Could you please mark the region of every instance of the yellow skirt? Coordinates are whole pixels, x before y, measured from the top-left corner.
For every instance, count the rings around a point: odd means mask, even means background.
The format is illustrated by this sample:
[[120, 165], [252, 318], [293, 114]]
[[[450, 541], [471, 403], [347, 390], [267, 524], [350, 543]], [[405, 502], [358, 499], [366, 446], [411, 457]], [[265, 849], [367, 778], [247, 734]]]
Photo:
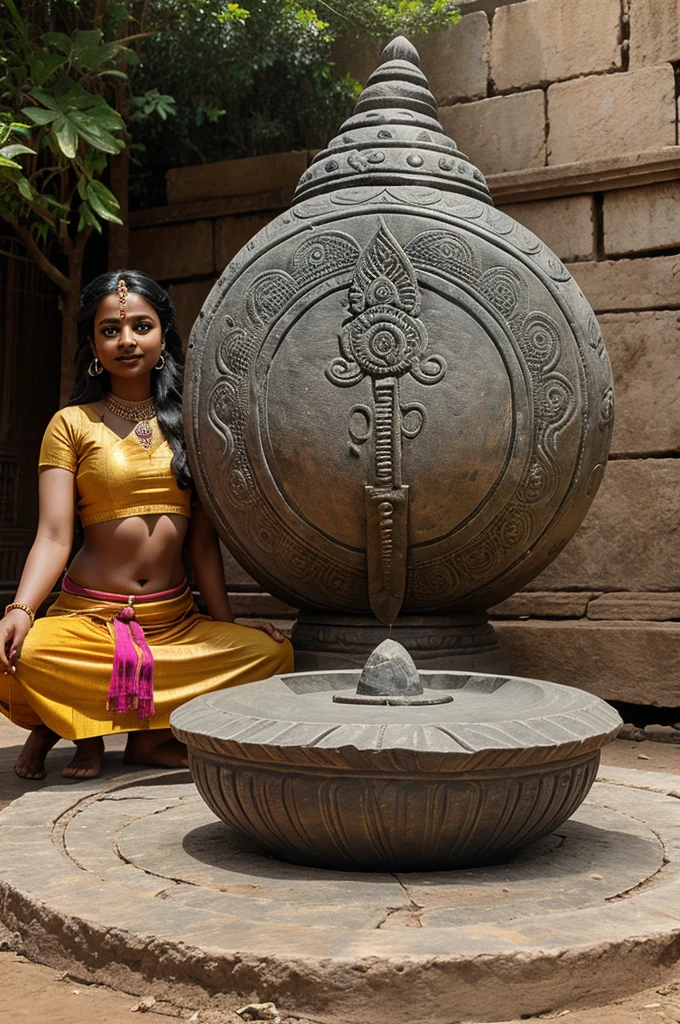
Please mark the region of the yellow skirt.
[[43, 723], [63, 738], [73, 740], [120, 732], [167, 728], [171, 711], [198, 695], [257, 680], [293, 670], [293, 651], [289, 641], [276, 642], [260, 630], [213, 620], [199, 613], [188, 588], [181, 596], [135, 604], [136, 619], [142, 627], [154, 658], [154, 716], [139, 720], [135, 711], [116, 713], [106, 709], [114, 655], [114, 640], [109, 624], [121, 606], [62, 592], [43, 619], [37, 620], [27, 636], [20, 653], [15, 674], [0, 675], [0, 711], [15, 724], [29, 729]]

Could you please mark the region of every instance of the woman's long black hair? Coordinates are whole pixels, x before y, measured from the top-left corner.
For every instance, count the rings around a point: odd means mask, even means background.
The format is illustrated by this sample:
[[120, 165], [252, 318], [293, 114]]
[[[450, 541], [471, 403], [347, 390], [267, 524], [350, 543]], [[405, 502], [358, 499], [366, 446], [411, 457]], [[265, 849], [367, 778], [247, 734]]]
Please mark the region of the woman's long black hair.
[[181, 339], [177, 325], [177, 314], [169, 294], [148, 275], [139, 271], [122, 269], [101, 274], [85, 287], [80, 297], [77, 318], [78, 343], [75, 358], [76, 382], [68, 405], [84, 404], [100, 400], [110, 392], [110, 376], [107, 370], [96, 376], [90, 376], [87, 371], [93, 359], [90, 342], [94, 335], [94, 318], [100, 302], [109, 294], [116, 293], [119, 280], [124, 279], [129, 292], [141, 295], [155, 310], [159, 318], [165, 343], [165, 363], [161, 370], [154, 369], [151, 374], [151, 390], [159, 426], [174, 454], [171, 465], [180, 488], [188, 489], [193, 486], [188, 462], [183, 428], [182, 397], [184, 358]]

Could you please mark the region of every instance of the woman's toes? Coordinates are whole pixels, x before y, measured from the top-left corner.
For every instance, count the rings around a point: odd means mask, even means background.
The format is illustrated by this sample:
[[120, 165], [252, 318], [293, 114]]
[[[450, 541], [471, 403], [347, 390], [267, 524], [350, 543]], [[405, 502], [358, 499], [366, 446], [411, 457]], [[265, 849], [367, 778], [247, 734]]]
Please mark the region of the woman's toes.
[[69, 779], [80, 780], [94, 779], [100, 774], [104, 748], [102, 737], [92, 737], [76, 742], [76, 752], [72, 760], [62, 770], [62, 776]]
[[19, 778], [32, 781], [41, 781], [46, 777], [45, 760], [47, 754], [58, 740], [59, 736], [46, 726], [42, 725], [34, 728], [29, 735], [14, 767], [14, 771]]
[[22, 779], [32, 781], [43, 781], [46, 777], [46, 773], [45, 769], [33, 768], [28, 765], [17, 763], [14, 767], [15, 774]]

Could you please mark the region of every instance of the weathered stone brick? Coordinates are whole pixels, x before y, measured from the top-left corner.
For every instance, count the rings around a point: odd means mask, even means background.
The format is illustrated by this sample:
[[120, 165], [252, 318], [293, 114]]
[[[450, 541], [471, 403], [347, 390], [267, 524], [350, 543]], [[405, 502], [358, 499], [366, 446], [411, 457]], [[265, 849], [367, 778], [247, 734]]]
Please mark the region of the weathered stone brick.
[[680, 577], [680, 519], [678, 515], [678, 496], [680, 492], [680, 459], [655, 458], [654, 459], [616, 460], [608, 464], [603, 483], [583, 524], [558, 558], [529, 585], [531, 590], [658, 591], [677, 590]]
[[505, 205], [499, 208], [540, 237], [561, 259], [566, 261], [582, 258], [591, 258], [595, 250], [596, 217], [593, 196], [576, 196]]
[[510, 96], [495, 97], [475, 102], [440, 108], [440, 119], [446, 133], [455, 139], [459, 147], [485, 174], [543, 166], [546, 158], [545, 133], [545, 111], [544, 94], [539, 89]]
[[210, 198], [264, 193], [288, 186], [292, 192], [308, 163], [307, 150], [302, 150], [255, 157], [209, 163], [191, 167], [175, 168], [168, 171], [166, 177], [168, 200], [170, 204]]
[[[462, 18], [457, 25], [424, 35], [414, 36], [412, 40], [420, 55], [422, 72], [427, 76], [430, 88], [439, 104], [446, 104], [462, 99], [480, 99], [486, 96], [488, 87], [490, 31], [487, 15], [483, 12], [476, 12]], [[350, 74], [364, 84], [378, 65], [381, 46], [369, 40], [357, 40], [348, 36], [333, 45], [332, 56], [339, 72]]]
[[616, 414], [612, 444], [612, 453], [633, 455], [663, 453], [680, 449], [680, 311], [650, 311], [600, 315], [599, 320], [614, 372], [616, 403]]
[[630, 68], [680, 59], [680, 0], [632, 0], [630, 8]]
[[213, 223], [210, 219], [135, 230], [130, 233], [131, 264], [161, 281], [175, 280], [214, 273], [213, 246]]
[[665, 621], [680, 620], [680, 592], [660, 593], [632, 592], [628, 593], [616, 593], [600, 595], [588, 603], [588, 618], [595, 620], [630, 620]]
[[413, 40], [421, 56], [421, 68], [428, 78], [430, 88], [439, 104], [447, 104], [463, 99], [481, 99], [487, 95], [489, 66], [490, 29], [488, 19], [484, 12], [479, 11], [462, 18], [458, 24], [442, 30], [417, 37]]
[[545, 679], [582, 688], [605, 699], [670, 706], [677, 705], [680, 673], [680, 623], [668, 622], [658, 623], [623, 621], [591, 622], [586, 620], [557, 622], [546, 620], [531, 620], [522, 622], [499, 621], [494, 623], [500, 642], [509, 655], [513, 672], [518, 675]]
[[594, 596], [592, 592], [533, 592], [521, 591], [492, 608], [490, 612], [492, 618], [511, 619], [525, 618], [578, 619], [585, 616], [589, 600]]
[[575, 263], [568, 268], [596, 312], [623, 310], [638, 310], [674, 307], [680, 306], [680, 256], [663, 256], [635, 259], [622, 259], [596, 262], [592, 261]]
[[622, 65], [621, 44], [621, 0], [568, 0], [526, 0], [496, 10], [493, 23], [491, 50], [491, 74], [497, 91], [502, 92], [550, 83], [583, 75], [620, 69]]
[[224, 269], [241, 248], [260, 230], [274, 218], [275, 214], [273, 212], [269, 214], [261, 214], [223, 217], [216, 221], [215, 236], [215, 257], [216, 265], [220, 271]]
[[620, 255], [666, 248], [674, 248], [680, 245], [680, 181], [672, 181], [638, 188], [624, 189], [604, 194], [604, 247], [607, 255]]
[[177, 313], [179, 331], [185, 345], [187, 344], [191, 330], [204, 302], [214, 283], [213, 279], [204, 281], [181, 284], [174, 284], [169, 287], [169, 293], [175, 305]]
[[644, 68], [624, 74], [600, 75], [554, 84], [548, 90], [548, 117], [549, 121], [548, 160], [549, 164], [562, 164], [674, 145], [676, 133], [675, 77], [670, 63], [655, 67]]

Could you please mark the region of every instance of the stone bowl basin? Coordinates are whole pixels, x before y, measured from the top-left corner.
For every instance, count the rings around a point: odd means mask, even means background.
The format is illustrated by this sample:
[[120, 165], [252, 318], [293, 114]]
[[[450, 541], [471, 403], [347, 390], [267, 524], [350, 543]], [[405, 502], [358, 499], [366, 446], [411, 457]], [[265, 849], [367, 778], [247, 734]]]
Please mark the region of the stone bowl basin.
[[578, 809], [595, 779], [602, 747], [616, 736], [622, 720], [606, 702], [582, 690], [533, 679], [454, 672], [420, 671], [425, 698], [453, 696], [452, 702], [407, 706], [334, 702], [333, 696], [352, 697], [360, 670], [285, 674], [199, 697], [176, 710], [171, 717], [172, 732], [188, 746], [191, 771], [199, 792], [217, 816], [282, 860], [334, 869], [438, 870], [497, 861], [523, 845], [550, 834]]

